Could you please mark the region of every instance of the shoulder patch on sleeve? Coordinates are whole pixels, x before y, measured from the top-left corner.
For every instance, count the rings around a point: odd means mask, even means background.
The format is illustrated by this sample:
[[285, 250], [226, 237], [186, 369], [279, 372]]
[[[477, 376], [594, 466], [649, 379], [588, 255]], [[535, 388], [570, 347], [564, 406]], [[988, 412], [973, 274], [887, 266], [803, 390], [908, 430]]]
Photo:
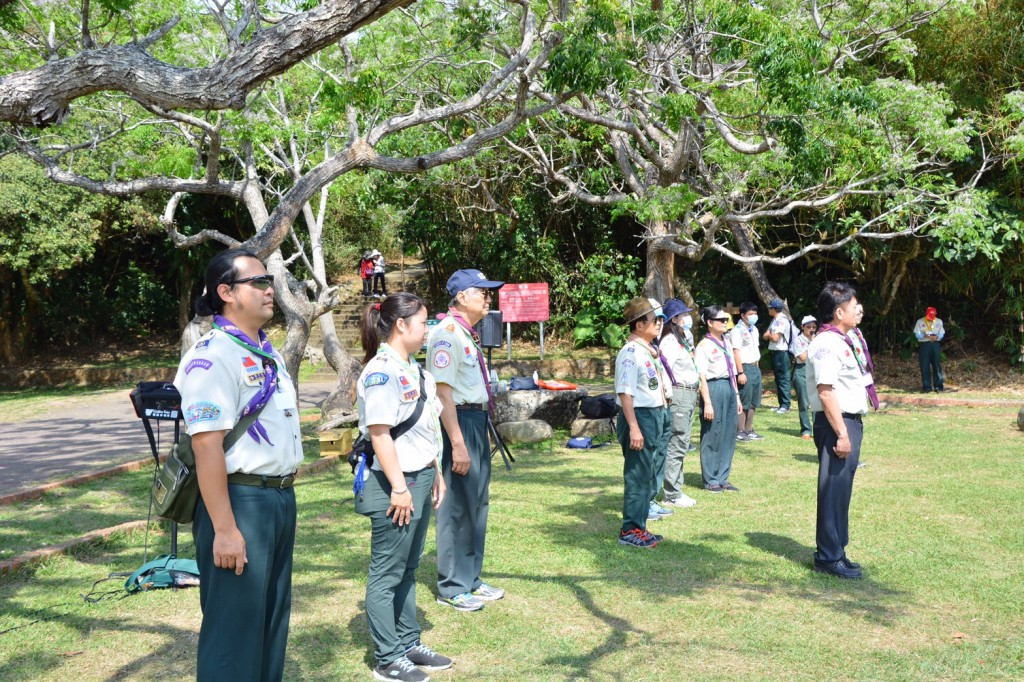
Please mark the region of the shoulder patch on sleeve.
[[390, 377], [386, 373], [380, 372], [374, 372], [366, 376], [364, 383], [364, 388], [386, 384]]
[[193, 369], [209, 370], [213, 366], [213, 362], [211, 360], [198, 358], [190, 361], [183, 370], [187, 376]]
[[208, 421], [215, 421], [221, 416], [221, 409], [218, 405], [208, 402], [198, 402], [189, 405], [185, 412], [185, 420], [187, 425]]
[[448, 367], [451, 363], [451, 356], [448, 351], [440, 350], [435, 353], [432, 362], [435, 367], [441, 369]]
[[830, 355], [831, 355], [831, 349], [825, 346], [818, 348], [813, 356], [815, 360], [820, 360]]
[[442, 339], [436, 341], [432, 344], [431, 348], [440, 348], [442, 347], [447, 348], [451, 348], [452, 344], [449, 341]]

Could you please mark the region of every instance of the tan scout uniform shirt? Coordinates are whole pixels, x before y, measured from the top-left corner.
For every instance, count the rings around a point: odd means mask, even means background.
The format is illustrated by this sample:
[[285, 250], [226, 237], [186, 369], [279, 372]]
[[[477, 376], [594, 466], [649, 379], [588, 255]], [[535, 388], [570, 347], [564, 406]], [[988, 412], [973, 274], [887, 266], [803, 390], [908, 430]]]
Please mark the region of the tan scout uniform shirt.
[[808, 358], [806, 378], [811, 410], [817, 412], [824, 411], [817, 389], [818, 385], [832, 385], [841, 412], [862, 415], [868, 413], [868, 400], [865, 382], [870, 380], [871, 374], [863, 374], [852, 349], [846, 344], [841, 335], [831, 332], [821, 332], [813, 339], [808, 350]]
[[647, 345], [640, 341], [629, 341], [619, 352], [616, 359], [616, 378], [615, 383], [616, 403], [621, 406], [620, 393], [632, 395], [634, 407], [650, 408], [666, 406], [669, 402], [667, 391], [671, 390], [668, 379], [658, 357], [654, 355]]
[[446, 318], [433, 328], [428, 337], [426, 367], [438, 384], [448, 384], [451, 388], [455, 405], [470, 404], [487, 404], [488, 394], [479, 365], [483, 360], [481, 352], [468, 332], [454, 319]]

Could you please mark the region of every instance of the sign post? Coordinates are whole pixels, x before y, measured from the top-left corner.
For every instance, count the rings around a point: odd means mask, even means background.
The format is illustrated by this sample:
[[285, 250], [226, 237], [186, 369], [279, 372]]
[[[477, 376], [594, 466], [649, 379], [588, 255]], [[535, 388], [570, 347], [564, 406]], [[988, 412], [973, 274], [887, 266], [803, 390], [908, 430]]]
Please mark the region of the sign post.
[[506, 329], [508, 348], [508, 359], [512, 360], [511, 345], [511, 322], [539, 322], [540, 330], [540, 359], [544, 358], [544, 322], [549, 319], [549, 292], [547, 283], [506, 283], [499, 291], [499, 309], [506, 324]]

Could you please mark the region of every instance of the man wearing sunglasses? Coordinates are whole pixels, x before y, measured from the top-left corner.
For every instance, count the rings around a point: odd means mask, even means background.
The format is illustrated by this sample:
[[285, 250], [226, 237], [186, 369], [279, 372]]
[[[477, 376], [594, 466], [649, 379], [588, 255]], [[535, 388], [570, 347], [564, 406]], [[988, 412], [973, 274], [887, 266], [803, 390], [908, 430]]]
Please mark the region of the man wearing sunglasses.
[[251, 251], [235, 249], [218, 253], [206, 268], [204, 293], [196, 299], [196, 314], [213, 317], [213, 329], [184, 354], [174, 382], [180, 393], [186, 427], [192, 439], [201, 494], [192, 528], [200, 574], [200, 602], [204, 617], [199, 634], [197, 680], [282, 680], [290, 614], [292, 558], [296, 520], [295, 496], [292, 487], [295, 472], [303, 458], [296, 394], [282, 358], [261, 328], [273, 317], [274, 279]]

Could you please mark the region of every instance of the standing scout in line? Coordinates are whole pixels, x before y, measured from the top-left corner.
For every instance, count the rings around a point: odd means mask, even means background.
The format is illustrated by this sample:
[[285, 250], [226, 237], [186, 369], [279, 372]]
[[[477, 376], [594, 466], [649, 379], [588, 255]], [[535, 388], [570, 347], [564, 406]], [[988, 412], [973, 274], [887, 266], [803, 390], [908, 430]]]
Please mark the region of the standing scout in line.
[[683, 492], [683, 471], [685, 458], [691, 442], [693, 419], [699, 393], [700, 380], [693, 353], [694, 347], [691, 338], [685, 335], [687, 321], [692, 324], [691, 309], [683, 302], [675, 298], [666, 300], [664, 307], [666, 318], [659, 346], [668, 376], [672, 384], [671, 417], [671, 431], [663, 470], [664, 504], [676, 507], [693, 507], [697, 502]]
[[809, 392], [806, 380], [806, 373], [807, 351], [814, 337], [817, 327], [817, 321], [812, 315], [807, 315], [801, 321], [801, 333], [795, 336], [790, 346], [790, 352], [794, 355], [795, 363], [792, 376], [792, 381], [797, 397], [801, 438], [809, 441], [812, 437], [811, 415], [809, 411]]
[[447, 282], [447, 290], [451, 298], [448, 313], [429, 334], [426, 366], [436, 381], [438, 396], [443, 406], [441, 417], [443, 440], [442, 471], [448, 492], [445, 502], [437, 512], [438, 602], [462, 611], [474, 611], [484, 608], [484, 602], [502, 599], [505, 591], [481, 581], [488, 518], [491, 465], [488, 423], [492, 398], [487, 367], [474, 326], [486, 316], [495, 290], [503, 286], [504, 282], [488, 280], [478, 269], [464, 269], [454, 273]]
[[789, 347], [793, 340], [792, 322], [784, 312], [784, 303], [779, 299], [772, 299], [768, 306], [768, 311], [772, 321], [768, 329], [762, 337], [767, 341], [773, 370], [775, 378], [778, 408], [774, 411], [778, 414], [786, 414], [791, 408], [790, 358]]
[[698, 409], [701, 419], [700, 460], [705, 489], [713, 493], [739, 490], [729, 480], [736, 443], [737, 424], [743, 412], [737, 389], [737, 375], [732, 346], [726, 331], [730, 319], [728, 313], [719, 306], [711, 306], [703, 309], [702, 317], [708, 332], [695, 349], [695, 358], [700, 378], [701, 403]]
[[756, 410], [761, 405], [762, 375], [759, 366], [760, 355], [759, 342], [756, 326], [758, 319], [756, 304], [749, 302], [744, 302], [739, 306], [740, 320], [729, 333], [733, 351], [733, 359], [738, 370], [736, 376], [743, 412], [739, 419], [738, 432], [734, 436], [737, 441], [747, 441], [760, 440], [764, 437], [754, 430], [754, 418]]
[[616, 402], [620, 407], [617, 423], [617, 436], [623, 451], [623, 471], [624, 481], [623, 520], [619, 535], [619, 544], [640, 548], [653, 548], [664, 538], [647, 532], [647, 520], [660, 518], [673, 513], [652, 501], [661, 485], [658, 475], [662, 467], [671, 427], [671, 416], [667, 408], [670, 388], [658, 353], [651, 344], [659, 334], [664, 316], [659, 305], [652, 299], [636, 297], [625, 304], [624, 317], [631, 333], [616, 358], [615, 377]]
[[445, 495], [445, 483], [439, 472], [442, 443], [439, 415], [441, 411], [433, 378], [419, 367], [412, 355], [421, 349], [426, 333], [427, 304], [416, 295], [402, 292], [365, 308], [362, 321], [362, 341], [365, 367], [356, 386], [360, 431], [371, 440], [374, 452], [372, 465], [366, 470], [363, 492], [355, 501], [356, 511], [372, 519], [371, 554], [365, 601], [371, 636], [375, 644], [375, 679], [405, 682], [427, 682], [430, 677], [420, 670], [436, 671], [450, 668], [453, 662], [420, 642], [421, 630], [416, 617], [415, 575], [424, 547], [431, 514], [431, 501], [437, 510]]
[[[173, 384], [180, 391], [186, 428], [192, 437], [200, 494], [192, 529], [200, 575], [200, 603], [203, 615], [198, 644], [197, 680], [219, 682], [226, 680], [267, 681], [283, 679], [291, 604], [292, 559], [296, 522], [294, 475], [303, 458], [296, 392], [280, 355], [272, 346], [262, 328], [273, 316], [274, 279], [251, 251], [236, 248], [216, 254], [205, 271], [205, 291], [196, 301], [196, 314], [213, 317], [213, 330], [201, 338], [183, 357]], [[244, 416], [259, 415], [231, 446], [225, 448], [225, 437]]]

